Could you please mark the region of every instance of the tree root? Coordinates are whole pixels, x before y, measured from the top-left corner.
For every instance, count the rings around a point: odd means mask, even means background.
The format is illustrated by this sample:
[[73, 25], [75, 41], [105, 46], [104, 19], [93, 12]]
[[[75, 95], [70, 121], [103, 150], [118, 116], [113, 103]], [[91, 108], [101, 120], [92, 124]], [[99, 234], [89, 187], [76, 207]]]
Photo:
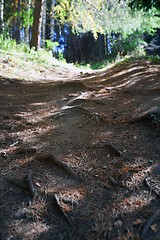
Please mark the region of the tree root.
[[156, 239], [158, 240], [160, 236], [160, 232], [156, 234], [154, 235], [156, 236], [152, 237], [151, 238], [146, 236], [148, 231], [150, 227], [154, 222], [156, 219], [157, 218], [160, 216], [160, 209], [158, 209], [149, 219], [143, 229], [141, 235], [142, 240], [156, 240]]
[[107, 142], [105, 145], [105, 146], [110, 148], [115, 152], [117, 156], [121, 157], [125, 157], [124, 156], [123, 152], [118, 149], [115, 145], [110, 142]]
[[89, 119], [84, 123], [81, 125], [79, 126], [82, 127], [88, 124], [89, 123], [93, 123], [98, 124], [100, 122], [105, 122], [105, 120], [97, 113], [93, 113]]
[[116, 156], [125, 158], [129, 159], [128, 158], [125, 154], [124, 156], [124, 153], [117, 148], [114, 144], [108, 141], [106, 142], [104, 142], [96, 144], [97, 145], [93, 147], [102, 148], [108, 148], [109, 150], [109, 151], [113, 152]]
[[121, 90], [117, 87], [106, 87], [105, 90], [106, 90], [110, 93], [112, 93], [112, 91], [117, 91]]
[[55, 120], [56, 119], [62, 119], [62, 118], [67, 116], [69, 114], [74, 114], [74, 111], [76, 115], [76, 112], [80, 112], [82, 116], [83, 115], [87, 115], [91, 116], [92, 115], [90, 111], [86, 108], [80, 105], [76, 105], [74, 106], [67, 106], [63, 107], [61, 111], [57, 113], [53, 116]]
[[22, 180], [18, 182], [14, 179], [10, 179], [9, 182], [10, 183], [24, 191], [28, 193], [26, 194], [31, 194], [29, 195], [33, 198], [36, 196], [37, 192], [35, 186], [34, 180], [33, 179], [33, 175], [31, 170], [29, 170], [29, 172], [27, 176], [25, 178], [21, 179]]
[[153, 109], [155, 110], [151, 109], [140, 115], [130, 120], [128, 123], [132, 123], [131, 124], [143, 121], [150, 121], [156, 128], [157, 129], [159, 130], [160, 128], [160, 109], [158, 108]]
[[38, 160], [51, 165], [55, 165], [59, 167], [64, 170], [67, 174], [69, 174], [78, 179], [80, 179], [72, 170], [68, 165], [69, 164], [65, 163], [56, 157], [54, 154], [50, 153], [41, 153], [36, 156], [36, 160]]
[[55, 193], [54, 196], [54, 198], [56, 205], [60, 211], [62, 215], [63, 215], [67, 222], [68, 223], [71, 225], [71, 220], [70, 219], [61, 205], [60, 200], [60, 199], [59, 195]]
[[36, 193], [35, 185], [33, 179], [33, 175], [31, 171], [31, 169], [28, 174], [27, 179], [28, 189], [33, 198], [35, 197]]

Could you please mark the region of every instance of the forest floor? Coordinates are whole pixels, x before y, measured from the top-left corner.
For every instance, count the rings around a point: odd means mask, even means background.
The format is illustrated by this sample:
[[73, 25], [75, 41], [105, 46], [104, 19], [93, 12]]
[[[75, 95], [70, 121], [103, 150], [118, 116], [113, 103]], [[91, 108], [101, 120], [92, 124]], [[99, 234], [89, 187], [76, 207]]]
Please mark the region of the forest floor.
[[0, 63], [0, 195], [0, 239], [5, 240], [45, 240], [149, 240], [160, 239], [160, 124], [160, 65], [152, 63], [146, 60], [135, 60], [101, 70], [94, 71], [86, 73], [71, 67], [56, 67], [51, 70], [44, 70], [33, 80], [29, 78], [31, 69], [22, 70], [17, 68], [7, 59], [2, 59]]

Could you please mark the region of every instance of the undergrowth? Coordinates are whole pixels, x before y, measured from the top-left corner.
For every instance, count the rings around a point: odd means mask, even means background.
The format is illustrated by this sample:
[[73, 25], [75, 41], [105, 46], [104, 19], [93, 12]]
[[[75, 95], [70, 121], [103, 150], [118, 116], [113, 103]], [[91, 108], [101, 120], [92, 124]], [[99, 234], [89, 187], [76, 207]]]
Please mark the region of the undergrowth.
[[[15, 40], [10, 38], [5, 38], [2, 36], [0, 36], [0, 58], [6, 58], [6, 57], [10, 58], [14, 61], [16, 61], [16, 64], [22, 68], [25, 67], [26, 62], [33, 64], [32, 67], [37, 69], [41, 66], [48, 69], [53, 67], [59, 66], [61, 62], [65, 63], [63, 58], [60, 62], [52, 56], [52, 52], [51, 49], [46, 49], [46, 50], [41, 48], [37, 51], [34, 50], [34, 48], [30, 49], [28, 45], [24, 43], [17, 44]], [[107, 57], [105, 60], [87, 64], [75, 64], [77, 68], [88, 70], [92, 69], [93, 70], [105, 68], [106, 66], [113, 65], [113, 64], [120, 65], [131, 61], [135, 59], [140, 59], [142, 58], [147, 59], [152, 62], [159, 64], [160, 62], [160, 57], [158, 56], [146, 56], [143, 49], [142, 49], [135, 51], [128, 55], [124, 56], [117, 55], [116, 57]]]
[[58, 60], [54, 59], [52, 56], [52, 55], [51, 51], [47, 51], [44, 49], [40, 49], [37, 51], [36, 51], [32, 48], [31, 50], [28, 45], [24, 43], [16, 44], [16, 41], [12, 39], [8, 38], [6, 38], [4, 39], [1, 35], [0, 40], [0, 57], [4, 57], [8, 56], [10, 58], [15, 58], [16, 56], [17, 61], [21, 62], [22, 61], [31, 62], [37, 64], [43, 65], [43, 66], [48, 68], [53, 66], [58, 65]]

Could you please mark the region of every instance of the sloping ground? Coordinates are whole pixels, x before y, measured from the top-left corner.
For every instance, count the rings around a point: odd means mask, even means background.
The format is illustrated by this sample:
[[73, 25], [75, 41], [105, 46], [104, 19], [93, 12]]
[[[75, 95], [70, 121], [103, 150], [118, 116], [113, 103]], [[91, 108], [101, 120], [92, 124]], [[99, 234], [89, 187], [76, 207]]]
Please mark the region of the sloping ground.
[[30, 82], [7, 78], [3, 76], [0, 77], [0, 189], [1, 196], [0, 201], [0, 239], [5, 240], [9, 239], [60, 240], [97, 240], [160, 239], [160, 204], [159, 200], [160, 194], [160, 79], [160, 66], [143, 60], [139, 60], [117, 66], [104, 71], [75, 75], [65, 75], [64, 81], [38, 81]]

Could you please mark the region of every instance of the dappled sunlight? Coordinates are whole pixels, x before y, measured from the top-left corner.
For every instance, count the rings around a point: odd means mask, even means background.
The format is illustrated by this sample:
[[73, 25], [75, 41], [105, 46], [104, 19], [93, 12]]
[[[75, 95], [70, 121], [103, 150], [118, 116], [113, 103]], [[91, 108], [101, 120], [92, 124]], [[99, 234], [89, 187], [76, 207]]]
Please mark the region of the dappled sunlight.
[[41, 137], [39, 136], [43, 135], [48, 132], [54, 129], [54, 126], [46, 126], [38, 127], [40, 126], [36, 127], [35, 127], [31, 129], [31, 128], [18, 132], [11, 133], [10, 136], [13, 137], [17, 136], [20, 141], [23, 141], [23, 144], [30, 144], [34, 145], [36, 143], [37, 139], [37, 137]]
[[113, 204], [113, 210], [112, 214], [116, 217], [121, 214], [131, 213], [144, 208], [146, 206], [150, 205], [154, 198], [149, 194], [145, 193], [146, 194], [141, 194], [141, 193], [134, 196], [124, 197], [122, 200], [117, 198], [117, 202], [116, 200]]
[[128, 69], [124, 70], [112, 75], [112, 78], [117, 77], [130, 73], [131, 76], [133, 76], [133, 73], [131, 73], [136, 71], [137, 73], [137, 71], [140, 72], [142, 72], [138, 70], [143, 70], [141, 69], [145, 70], [145, 67], [143, 66], [135, 66], [137, 67], [132, 67]]
[[[28, 111], [26, 112], [20, 112], [14, 115], [17, 116], [22, 117], [23, 119], [29, 123], [37, 123], [42, 121], [47, 117], [52, 116], [53, 113], [57, 111], [57, 108], [52, 105], [52, 107], [51, 111], [50, 108], [51, 106], [47, 105], [44, 103], [36, 103], [35, 105], [35, 103], [28, 106]], [[41, 108], [34, 110], [34, 111], [30, 109], [30, 106], [43, 106], [43, 108]]]
[[[19, 226], [20, 222], [21, 221], [12, 222], [11, 225], [8, 226], [8, 228], [13, 235], [13, 232], [15, 236], [15, 233], [21, 234], [21, 236], [25, 237], [23, 238], [28, 238], [33, 239], [33, 235], [36, 235], [36, 237], [40, 236], [41, 234], [49, 231], [50, 227], [51, 226], [48, 226], [44, 223], [41, 222], [41, 219], [39, 219], [38, 222], [35, 222], [31, 224], [29, 223], [30, 224], [25, 224], [25, 226], [21, 227]], [[17, 227], [13, 227], [13, 224], [17, 225]]]
[[[81, 234], [83, 240], [87, 234], [93, 239], [106, 235], [113, 239], [122, 231], [122, 236], [126, 236], [125, 233], [140, 234], [148, 218], [159, 205], [157, 188], [158, 182], [154, 181], [152, 169], [159, 160], [159, 137], [158, 133], [159, 95], [159, 79], [158, 72], [145, 70], [149, 66], [144, 64], [137, 67], [138, 61], [136, 65], [128, 63], [126, 69], [122, 65], [100, 74], [96, 73], [83, 79], [83, 75], [75, 81], [70, 79], [63, 82], [41, 84], [33, 82], [28, 84], [14, 81], [16, 86], [1, 84], [1, 117], [0, 134], [1, 144], [0, 148], [1, 168], [1, 187], [4, 193], [4, 198], [0, 200], [3, 206], [2, 213], [4, 217], [9, 208], [13, 211], [11, 216], [7, 215], [6, 221], [8, 222], [7, 232], [14, 231], [16, 237], [22, 236], [30, 239], [32, 235], [36, 239], [56, 233], [59, 239], [61, 233], [65, 231], [68, 238], [71, 230], [75, 240], [80, 227], [84, 230]], [[145, 122], [142, 115], [150, 117], [150, 113], [157, 120], [157, 125], [153, 126], [152, 122]], [[136, 117], [142, 116], [142, 119], [136, 121]]]

